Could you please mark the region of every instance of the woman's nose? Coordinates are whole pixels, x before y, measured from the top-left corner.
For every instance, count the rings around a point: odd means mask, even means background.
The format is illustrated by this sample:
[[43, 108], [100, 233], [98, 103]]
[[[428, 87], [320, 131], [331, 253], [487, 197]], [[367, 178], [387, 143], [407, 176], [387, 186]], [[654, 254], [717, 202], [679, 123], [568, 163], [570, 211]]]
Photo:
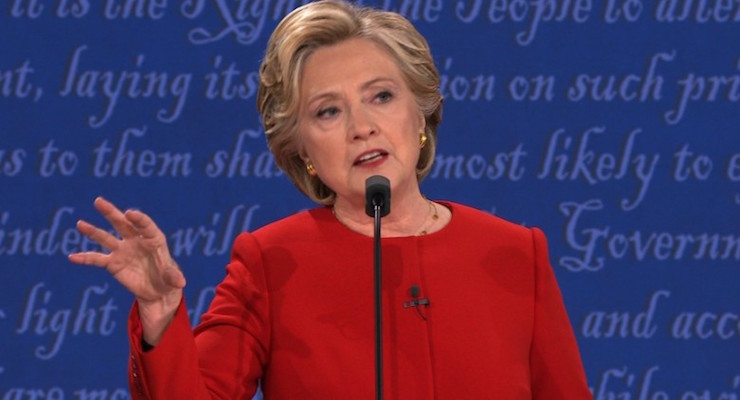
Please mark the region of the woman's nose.
[[377, 132], [377, 127], [374, 119], [367, 110], [365, 110], [361, 107], [354, 107], [350, 114], [350, 124], [349, 135], [351, 140], [364, 140]]

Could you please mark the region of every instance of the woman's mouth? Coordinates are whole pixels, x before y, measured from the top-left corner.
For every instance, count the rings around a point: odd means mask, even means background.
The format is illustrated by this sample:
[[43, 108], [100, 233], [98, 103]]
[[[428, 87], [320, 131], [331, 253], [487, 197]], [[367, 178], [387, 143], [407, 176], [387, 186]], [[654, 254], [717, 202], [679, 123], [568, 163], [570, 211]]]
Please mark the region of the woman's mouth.
[[355, 160], [354, 165], [358, 166], [361, 165], [367, 165], [379, 161], [384, 158], [388, 154], [386, 152], [378, 150], [374, 150], [366, 153], [364, 153]]

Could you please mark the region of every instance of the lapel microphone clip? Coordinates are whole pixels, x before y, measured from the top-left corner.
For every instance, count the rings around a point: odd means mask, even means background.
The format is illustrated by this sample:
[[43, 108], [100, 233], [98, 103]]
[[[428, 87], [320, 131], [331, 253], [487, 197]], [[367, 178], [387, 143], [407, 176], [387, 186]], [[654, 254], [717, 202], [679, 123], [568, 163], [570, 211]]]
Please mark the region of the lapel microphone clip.
[[426, 317], [422, 311], [420, 306], [430, 306], [430, 301], [426, 298], [420, 298], [420, 289], [418, 285], [414, 284], [409, 289], [410, 294], [413, 300], [404, 302], [403, 305], [404, 308], [415, 308], [418, 314], [422, 319], [426, 321]]

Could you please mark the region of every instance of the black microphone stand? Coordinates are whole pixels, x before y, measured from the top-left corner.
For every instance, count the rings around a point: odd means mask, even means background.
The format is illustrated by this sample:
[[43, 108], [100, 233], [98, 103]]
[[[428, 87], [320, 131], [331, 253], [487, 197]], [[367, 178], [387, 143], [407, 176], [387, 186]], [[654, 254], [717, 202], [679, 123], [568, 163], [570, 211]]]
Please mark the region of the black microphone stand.
[[382, 400], [383, 396], [383, 377], [382, 322], [382, 279], [381, 256], [381, 205], [374, 199], [373, 203], [374, 209], [374, 268], [375, 310], [375, 336], [376, 344], [375, 349], [376, 377], [376, 400]]
[[376, 399], [382, 400], [383, 396], [383, 359], [382, 338], [382, 282], [381, 233], [381, 218], [390, 213], [390, 181], [385, 177], [378, 175], [369, 177], [366, 181], [366, 215], [374, 217], [374, 276], [375, 320], [375, 353], [376, 375]]

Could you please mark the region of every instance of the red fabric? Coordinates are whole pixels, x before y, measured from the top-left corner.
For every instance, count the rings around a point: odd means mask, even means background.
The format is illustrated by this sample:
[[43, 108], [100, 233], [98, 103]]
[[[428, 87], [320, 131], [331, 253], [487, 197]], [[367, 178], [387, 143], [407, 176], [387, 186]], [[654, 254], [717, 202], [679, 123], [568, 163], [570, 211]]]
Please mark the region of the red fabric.
[[[361, 236], [338, 223], [328, 208], [319, 208], [284, 219], [236, 239], [231, 261], [210, 308], [192, 335], [183, 303], [159, 345], [144, 354], [141, 349], [141, 330], [135, 305], [130, 318], [131, 361], [130, 378], [133, 399], [249, 399], [261, 379], [265, 399], [374, 399], [374, 323], [372, 238]], [[384, 393], [386, 399], [591, 399], [577, 347], [548, 257], [545, 237], [540, 230], [525, 228], [456, 203], [443, 203], [452, 210], [452, 220], [443, 230], [425, 236], [383, 239], [383, 283]], [[408, 288], [417, 284], [431, 304], [423, 308], [403, 308], [403, 303], [412, 299]]]

